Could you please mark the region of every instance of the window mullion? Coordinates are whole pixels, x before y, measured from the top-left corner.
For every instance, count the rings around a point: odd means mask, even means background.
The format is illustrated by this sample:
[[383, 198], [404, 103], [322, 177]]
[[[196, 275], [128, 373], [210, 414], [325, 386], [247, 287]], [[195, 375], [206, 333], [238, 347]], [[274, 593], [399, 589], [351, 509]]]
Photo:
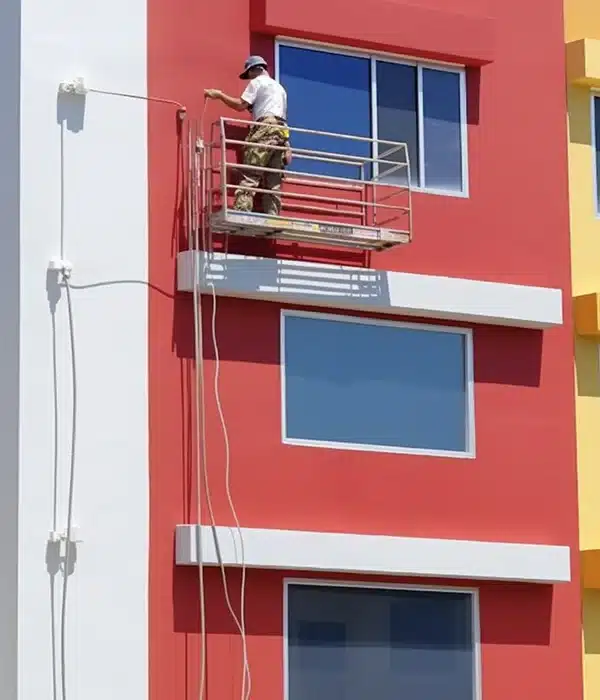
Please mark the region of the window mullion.
[[417, 128], [419, 172], [419, 179], [417, 185], [420, 187], [426, 187], [425, 176], [425, 165], [424, 142], [424, 116], [423, 93], [423, 84], [422, 67], [419, 63], [417, 66]]
[[463, 69], [459, 74], [460, 106], [460, 126], [461, 148], [461, 169], [462, 173], [461, 192], [468, 196], [469, 190], [468, 153], [467, 103], [466, 73]]
[[[371, 158], [377, 159], [379, 150], [377, 141], [378, 137], [378, 123], [377, 100], [377, 62], [375, 58], [370, 58], [371, 78], [370, 96], [371, 102], [371, 136], [373, 139], [371, 151]], [[371, 176], [375, 180], [379, 174], [379, 168], [378, 163], [374, 161], [372, 165]]]
[[600, 168], [599, 157], [600, 145], [597, 138], [598, 130], [598, 123], [600, 119], [600, 94], [596, 93], [591, 93], [591, 139], [593, 163], [593, 171], [594, 199], [596, 215], [600, 217]]

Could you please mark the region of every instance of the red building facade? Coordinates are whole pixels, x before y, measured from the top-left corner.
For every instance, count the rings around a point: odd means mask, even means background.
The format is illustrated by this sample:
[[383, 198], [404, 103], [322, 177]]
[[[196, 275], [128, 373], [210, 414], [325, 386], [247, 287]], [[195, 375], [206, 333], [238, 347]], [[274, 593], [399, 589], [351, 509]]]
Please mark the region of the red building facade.
[[[283, 0], [228, 0], [203, 6], [182, 0], [149, 2], [149, 94], [173, 96], [185, 103], [192, 119], [202, 113], [202, 89], [213, 86], [238, 95], [240, 66], [250, 52], [263, 55], [289, 89], [291, 125], [327, 114], [325, 130], [353, 131], [361, 109], [360, 76], [342, 66], [328, 83], [329, 54], [363, 59], [381, 94], [379, 122], [411, 111], [400, 73], [384, 78], [378, 66], [405, 65], [415, 71], [416, 155], [411, 244], [368, 255], [319, 246], [229, 239], [229, 251], [254, 282], [217, 285], [213, 343], [213, 297], [205, 288], [202, 302], [208, 481], [216, 526], [236, 528], [226, 490], [227, 476], [246, 548], [245, 637], [254, 698], [295, 700], [306, 695], [398, 694], [422, 700], [447, 687], [448, 699], [581, 698], [581, 674], [575, 453], [570, 293], [562, 3], [537, 0], [529, 3], [422, 0], [381, 0], [342, 9], [327, 2], [288, 3]], [[174, 278], [175, 258], [191, 246], [184, 233], [185, 138], [175, 132], [171, 115], [151, 110], [149, 126], [150, 246], [150, 429], [151, 433], [150, 690], [153, 700], [194, 698], [199, 691], [201, 640], [198, 568], [193, 557], [174, 565], [174, 530], [196, 522], [194, 300]], [[211, 700], [237, 697], [242, 691], [244, 643], [226, 604], [221, 569], [209, 560], [204, 569], [206, 694]], [[372, 277], [381, 288], [372, 301], [315, 297], [272, 283], [272, 264], [306, 264], [321, 277], [341, 268]], [[347, 631], [376, 615], [377, 602], [329, 600], [327, 586], [307, 586], [311, 581], [343, 584], [343, 591], [409, 591], [409, 597], [380, 605], [385, 620], [414, 614], [414, 629], [436, 628], [429, 639], [407, 631], [389, 634], [390, 669], [379, 659], [359, 672], [348, 670], [386, 644], [368, 632]], [[458, 339], [446, 352], [462, 354], [465, 388], [450, 400], [454, 380], [432, 370], [453, 362], [435, 339]], [[353, 334], [353, 330], [403, 328], [416, 339], [395, 349], [393, 336]], [[225, 566], [231, 604], [239, 615], [241, 584], [240, 566]], [[426, 600], [429, 593], [455, 595], [458, 607], [447, 612]], [[461, 639], [460, 600], [469, 595], [468, 630]], [[204, 119], [205, 127], [227, 111], [211, 102]], [[331, 378], [337, 363], [344, 365], [347, 347], [354, 348], [353, 365]], [[370, 438], [338, 438], [346, 430], [359, 432], [370, 424]], [[430, 426], [420, 426], [430, 406], [443, 406]], [[391, 443], [395, 412], [404, 447]], [[284, 73], [282, 50], [300, 51]], [[337, 428], [330, 414], [350, 402]], [[454, 124], [446, 109], [454, 99], [459, 117]], [[204, 492], [201, 523], [211, 524]], [[453, 633], [435, 627], [447, 614]], [[334, 83], [341, 90], [330, 104], [327, 89]], [[394, 364], [404, 368], [398, 377], [385, 375]], [[451, 427], [459, 409], [464, 432]], [[430, 357], [431, 364], [419, 368], [414, 357]], [[454, 83], [434, 83], [446, 70]], [[227, 435], [223, 431], [216, 396], [220, 399]], [[446, 191], [435, 182], [455, 178]], [[293, 105], [302, 88], [308, 100]], [[347, 538], [330, 544], [329, 532]], [[442, 661], [441, 649], [455, 651]], [[454, 132], [458, 141], [443, 148]]]

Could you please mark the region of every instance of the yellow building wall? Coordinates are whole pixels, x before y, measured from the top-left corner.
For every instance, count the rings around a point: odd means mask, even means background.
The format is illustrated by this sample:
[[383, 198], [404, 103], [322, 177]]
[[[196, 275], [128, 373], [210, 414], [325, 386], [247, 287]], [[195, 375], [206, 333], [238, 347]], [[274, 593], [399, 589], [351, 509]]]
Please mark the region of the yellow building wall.
[[[596, 215], [594, 184], [594, 158], [592, 149], [591, 92], [590, 88], [568, 85], [569, 164], [573, 291], [574, 296], [600, 291], [600, 219]], [[578, 455], [581, 550], [600, 549], [600, 346], [596, 341], [575, 337], [575, 344], [577, 440]], [[586, 700], [600, 700], [600, 590], [584, 590], [582, 627], [584, 650], [584, 679]], [[565, 0], [566, 43], [586, 38], [600, 40], [600, 0]]]
[[584, 670], [584, 686], [585, 700], [597, 700], [600, 696], [600, 590], [585, 590], [583, 597], [583, 618]]
[[596, 0], [565, 0], [565, 20], [566, 38], [567, 42], [585, 38], [600, 39], [600, 3]]

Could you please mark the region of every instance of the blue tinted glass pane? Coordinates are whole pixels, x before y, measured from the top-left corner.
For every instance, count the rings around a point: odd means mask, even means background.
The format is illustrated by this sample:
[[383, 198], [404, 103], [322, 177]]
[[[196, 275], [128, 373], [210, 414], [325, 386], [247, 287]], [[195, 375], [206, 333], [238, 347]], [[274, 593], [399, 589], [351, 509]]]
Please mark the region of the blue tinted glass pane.
[[474, 696], [474, 646], [472, 632], [472, 600], [470, 594], [415, 591], [365, 589], [350, 587], [291, 585], [288, 589], [288, 671], [290, 700], [328, 700], [332, 698], [375, 698], [379, 700], [440, 700], [471, 700]]
[[[418, 148], [417, 86], [417, 67], [378, 61], [376, 66], [378, 139], [407, 143], [411, 168], [411, 182], [419, 185]], [[405, 171], [396, 169], [390, 176], [394, 181], [406, 182]], [[405, 162], [404, 151], [399, 151], [385, 158], [397, 162]], [[380, 165], [380, 176], [384, 175], [394, 165]], [[381, 143], [379, 147], [379, 155], [393, 147]]]
[[460, 92], [460, 75], [454, 72], [423, 68], [422, 73], [424, 148], [424, 183], [425, 187], [452, 191], [461, 191], [463, 186]]
[[467, 400], [465, 370], [465, 336], [458, 333], [416, 329], [398, 326], [356, 323], [309, 317], [285, 315], [285, 436], [289, 439], [310, 440], [375, 446], [464, 452], [467, 448], [466, 435]]
[[449, 685], [453, 691], [450, 697], [470, 699], [473, 695], [473, 675], [471, 601], [467, 594], [453, 593], [444, 594], [414, 591], [406, 592], [390, 605], [390, 638], [392, 675], [405, 697], [426, 698], [446, 697], [446, 690]]
[[600, 97], [595, 97], [594, 100], [594, 125], [593, 125], [595, 137], [595, 156], [596, 178], [596, 193], [597, 209], [600, 213]]
[[[290, 126], [365, 137], [371, 137], [370, 90], [370, 63], [368, 59], [305, 49], [281, 46], [279, 50], [279, 77], [288, 93], [288, 118]], [[371, 143], [292, 132], [293, 147], [365, 157], [371, 157]], [[299, 156], [294, 158], [293, 170], [330, 175], [339, 177], [360, 178], [359, 166], [325, 163], [303, 159]]]
[[315, 668], [321, 670], [340, 671], [344, 669], [346, 638], [346, 627], [343, 622], [298, 620], [295, 627], [296, 637], [298, 643], [295, 647], [298, 658], [305, 668]]

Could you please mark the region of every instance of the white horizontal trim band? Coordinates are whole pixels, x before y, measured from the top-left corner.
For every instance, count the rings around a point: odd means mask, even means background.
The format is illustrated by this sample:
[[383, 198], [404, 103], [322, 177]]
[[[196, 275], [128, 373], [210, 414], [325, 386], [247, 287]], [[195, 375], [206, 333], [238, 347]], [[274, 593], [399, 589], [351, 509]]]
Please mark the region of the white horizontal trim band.
[[[251, 568], [368, 574], [550, 583], [570, 582], [570, 549], [566, 546], [400, 537], [372, 535], [242, 528], [245, 564]], [[235, 528], [202, 526], [199, 533], [197, 525], [178, 525], [176, 531], [176, 562], [180, 565], [198, 565], [197, 549], [199, 536], [205, 565], [212, 566], [219, 564], [217, 544], [223, 564], [227, 566], [240, 566], [240, 535]]]
[[[201, 253], [197, 269], [202, 291], [212, 291], [211, 284], [219, 295], [285, 303], [409, 316], [531, 328], [546, 328], [562, 325], [562, 291], [558, 289], [397, 272], [383, 271], [309, 262], [217, 253], [209, 254]], [[178, 291], [193, 291], [194, 251], [184, 251], [178, 255]]]

